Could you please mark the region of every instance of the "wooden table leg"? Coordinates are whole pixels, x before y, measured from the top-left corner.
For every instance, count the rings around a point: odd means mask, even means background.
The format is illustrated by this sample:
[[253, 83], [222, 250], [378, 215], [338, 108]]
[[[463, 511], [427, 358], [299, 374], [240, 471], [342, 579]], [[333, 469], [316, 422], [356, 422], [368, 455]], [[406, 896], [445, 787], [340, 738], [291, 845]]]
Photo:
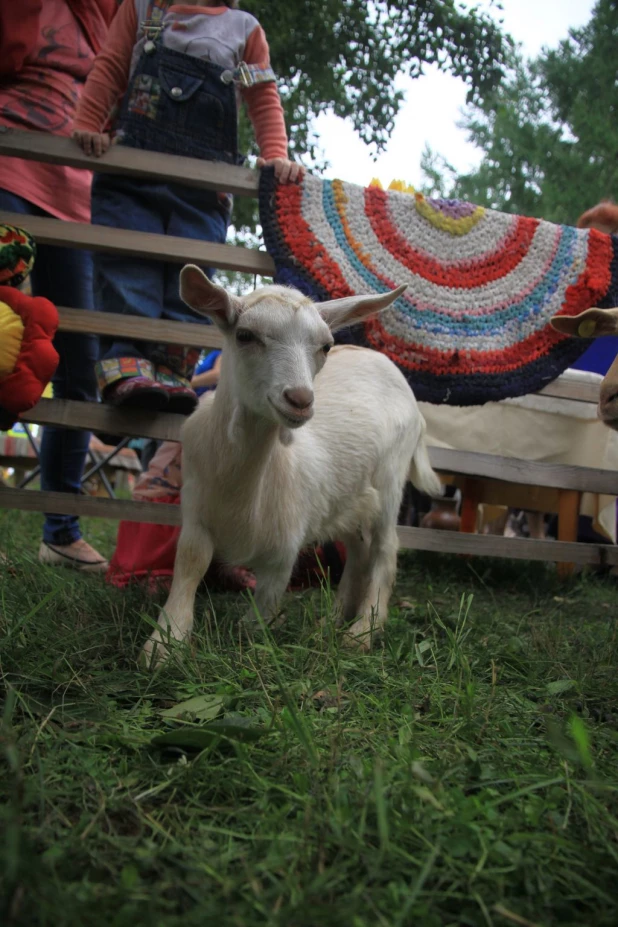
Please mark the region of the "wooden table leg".
[[529, 512], [526, 513], [530, 538], [535, 539], [544, 539], [546, 535], [544, 519], [544, 513], [540, 512]]
[[[579, 513], [582, 493], [575, 490], [560, 490], [558, 504], [558, 540], [562, 541], [573, 542], [577, 541]], [[574, 570], [574, 563], [557, 563], [558, 575], [564, 579], [571, 575]]]
[[477, 533], [478, 511], [478, 506], [482, 500], [482, 481], [477, 479], [470, 479], [466, 478], [462, 488], [461, 519], [460, 531], [467, 533]]

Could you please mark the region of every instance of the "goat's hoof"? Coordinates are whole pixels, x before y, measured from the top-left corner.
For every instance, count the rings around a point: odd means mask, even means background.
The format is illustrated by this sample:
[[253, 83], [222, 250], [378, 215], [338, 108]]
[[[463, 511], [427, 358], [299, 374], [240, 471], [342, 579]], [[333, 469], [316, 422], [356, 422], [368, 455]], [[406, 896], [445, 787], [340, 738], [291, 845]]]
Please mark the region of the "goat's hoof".
[[287, 618], [285, 613], [282, 612], [275, 615], [271, 616], [267, 623], [268, 627], [273, 630], [282, 628], [285, 625]]
[[380, 629], [373, 626], [362, 618], [346, 630], [343, 637], [343, 643], [346, 647], [364, 652], [370, 651], [378, 636]]
[[343, 626], [346, 620], [345, 616], [338, 610], [332, 612], [328, 612], [320, 617], [319, 622], [320, 626], [324, 630], [331, 628], [338, 630]]
[[138, 660], [138, 666], [143, 670], [154, 670], [169, 658], [169, 652], [165, 645], [159, 636], [153, 636], [147, 640], [143, 647]]
[[358, 636], [354, 636], [349, 631], [344, 634], [342, 640], [343, 646], [349, 649], [366, 653], [370, 652], [372, 644], [370, 635], [368, 634], [363, 638]]

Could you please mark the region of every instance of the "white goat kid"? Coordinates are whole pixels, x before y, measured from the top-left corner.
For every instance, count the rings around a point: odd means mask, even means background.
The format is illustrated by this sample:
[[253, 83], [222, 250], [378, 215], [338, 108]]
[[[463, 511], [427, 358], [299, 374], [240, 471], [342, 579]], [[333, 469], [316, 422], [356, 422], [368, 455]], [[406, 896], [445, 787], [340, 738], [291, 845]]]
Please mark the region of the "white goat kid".
[[181, 272], [181, 296], [188, 305], [211, 318], [225, 336], [220, 377], [213, 399], [200, 405], [183, 426], [182, 526], [170, 595], [143, 653], [148, 661], [165, 657], [165, 641], [186, 639], [192, 630], [195, 592], [214, 555], [227, 564], [248, 566], [256, 575], [255, 605], [266, 622], [274, 618], [298, 554], [304, 545], [334, 538], [344, 543], [348, 556], [338, 593], [341, 620], [357, 619], [348, 633], [360, 646], [370, 647], [372, 633], [384, 624], [396, 569], [397, 538], [396, 525], [403, 488], [408, 475], [420, 490], [433, 495], [441, 493], [440, 483], [429, 463], [424, 438], [425, 424], [410, 387], [397, 367], [383, 354], [362, 348], [338, 346], [326, 357], [333, 344], [332, 331], [360, 321], [391, 304], [406, 286], [378, 296], [354, 296], [316, 305], [297, 290], [271, 285], [238, 299], [211, 283], [197, 267], [188, 265]]

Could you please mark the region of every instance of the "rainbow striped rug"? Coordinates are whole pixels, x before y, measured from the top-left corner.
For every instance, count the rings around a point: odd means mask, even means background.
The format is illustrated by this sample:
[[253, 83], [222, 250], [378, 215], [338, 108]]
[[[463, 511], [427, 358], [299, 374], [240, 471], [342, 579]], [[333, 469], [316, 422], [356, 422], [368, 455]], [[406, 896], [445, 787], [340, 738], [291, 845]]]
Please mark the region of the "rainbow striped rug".
[[550, 328], [549, 319], [556, 314], [574, 315], [587, 308], [618, 306], [618, 237], [485, 209], [465, 202], [427, 198], [413, 191], [386, 190], [307, 176], [301, 185], [278, 185], [271, 169], [261, 171], [260, 214], [266, 247], [276, 263], [276, 282], [294, 286], [319, 302], [358, 293], [383, 292], [405, 282], [409, 289], [379, 317], [340, 333], [339, 340], [374, 348], [388, 355], [401, 368], [419, 400], [456, 405], [480, 404], [537, 391], [563, 372], [592, 342], [566, 338]]

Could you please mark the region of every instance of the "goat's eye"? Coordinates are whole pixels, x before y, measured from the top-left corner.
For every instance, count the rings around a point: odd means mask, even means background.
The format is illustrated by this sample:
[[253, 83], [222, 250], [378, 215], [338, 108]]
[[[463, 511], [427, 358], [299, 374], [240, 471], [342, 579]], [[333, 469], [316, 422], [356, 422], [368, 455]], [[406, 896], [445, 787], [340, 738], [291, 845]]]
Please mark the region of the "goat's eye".
[[332, 345], [331, 344], [327, 344], [322, 347], [322, 350], [325, 355], [331, 350]]
[[241, 329], [236, 332], [236, 339], [237, 343], [242, 344], [259, 343], [259, 339], [249, 330], [245, 329]]

